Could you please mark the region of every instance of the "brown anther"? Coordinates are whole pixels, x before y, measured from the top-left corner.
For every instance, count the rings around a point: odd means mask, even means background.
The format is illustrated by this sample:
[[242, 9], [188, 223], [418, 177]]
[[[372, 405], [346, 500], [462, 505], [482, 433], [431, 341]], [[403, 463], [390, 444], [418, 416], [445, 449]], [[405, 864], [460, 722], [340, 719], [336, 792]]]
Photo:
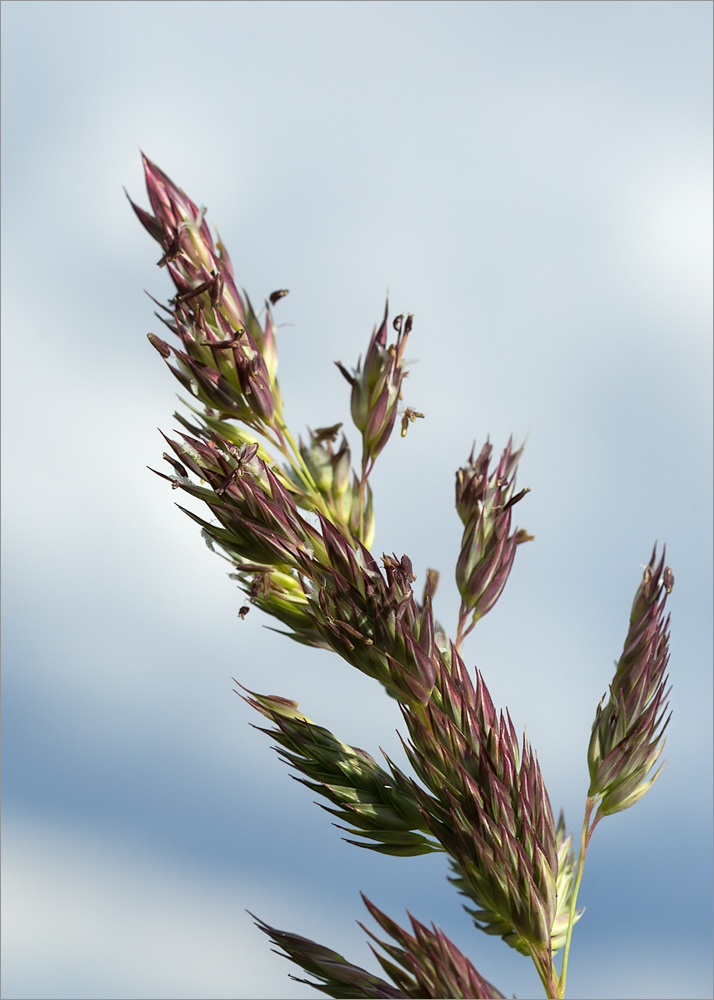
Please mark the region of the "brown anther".
[[179, 231], [176, 229], [168, 245], [165, 253], [158, 262], [158, 267], [163, 267], [168, 263], [176, 259], [180, 252], [180, 244]]
[[167, 343], [150, 332], [147, 336], [153, 347], [166, 359], [170, 357], [171, 353], [171, 349]]
[[[188, 475], [186, 468], [179, 462], [167, 453], [163, 453], [162, 458], [171, 465], [179, 476], [186, 479]], [[175, 489], [179, 484], [174, 484]]]
[[204, 292], [210, 289], [213, 295], [213, 289], [219, 277], [214, 271], [211, 276], [194, 288], [175, 296], [175, 302], [184, 302], [196, 298]]
[[224, 280], [223, 275], [219, 273], [216, 275], [216, 279], [210, 291], [210, 298], [211, 304], [214, 309], [221, 303], [223, 297], [224, 285]]
[[276, 304], [278, 301], [289, 294], [289, 289], [281, 289], [277, 290], [270, 294], [269, 300], [272, 305]]
[[528, 487], [522, 489], [519, 493], [512, 497], [501, 509], [504, 511], [506, 510], [521, 500], [527, 493], [531, 491]]
[[251, 597], [255, 599], [259, 597], [268, 597], [271, 591], [271, 581], [269, 572], [257, 572], [253, 579], [251, 587]]
[[414, 422], [418, 418], [424, 418], [424, 414], [416, 411], [410, 408], [407, 408], [402, 418], [401, 425], [401, 436], [405, 438], [409, 424]]
[[202, 346], [209, 346], [216, 350], [226, 350], [237, 346], [240, 342], [243, 336], [244, 330], [240, 330], [235, 332], [230, 338], [218, 342], [206, 341], [200, 342]]
[[228, 476], [214, 489], [217, 496], [222, 496], [235, 482], [241, 473], [241, 467], [240, 464], [235, 468], [234, 468]]
[[321, 443], [325, 441], [333, 442], [342, 426], [341, 422], [329, 427], [321, 428], [317, 428], [314, 432], [310, 432], [313, 440], [317, 443]]

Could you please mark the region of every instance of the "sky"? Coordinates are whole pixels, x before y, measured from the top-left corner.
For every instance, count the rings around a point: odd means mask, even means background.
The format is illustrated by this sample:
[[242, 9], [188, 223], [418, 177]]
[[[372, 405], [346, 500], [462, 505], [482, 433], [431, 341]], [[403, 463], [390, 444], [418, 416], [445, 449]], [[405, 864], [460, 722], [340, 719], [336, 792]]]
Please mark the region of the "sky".
[[518, 524], [536, 537], [519, 551], [506, 592], [464, 645], [465, 656], [537, 751], [554, 808], [578, 831], [588, 784], [586, 754], [592, 721], [624, 642], [632, 598], [657, 540], [677, 580], [671, 598], [671, 709], [665, 770], [645, 800], [600, 824], [591, 844], [579, 899], [587, 911], [575, 931], [567, 995], [576, 998], [711, 998], [712, 878], [711, 4], [697, 0], [408, 2], [171, 2], [3, 0], [2, 6], [3, 924], [4, 998], [304, 998], [318, 994], [287, 976], [301, 971], [274, 953], [247, 913], [313, 939], [377, 972], [357, 919], [367, 921], [359, 890], [395, 920], [435, 921], [505, 995], [540, 996], [540, 985], [527, 959], [473, 929], [438, 857], [396, 860], [351, 847], [272, 751], [253, 711], [232, 693], [232, 676], [253, 690], [296, 699], [305, 713], [350, 744], [399, 758], [398, 711], [378, 685], [326, 652], [299, 647], [268, 629], [260, 611], [238, 618], [242, 596], [150, 466], [159, 466], [178, 388], [145, 336], [162, 330], [145, 290], [163, 301], [172, 294], [155, 245], [136, 220], [122, 190], [146, 208], [140, 149], [207, 210], [231, 254], [238, 282], [257, 303], [278, 287], [291, 291], [275, 308], [285, 414], [294, 433], [350, 419], [348, 387], [332, 362], [354, 367], [385, 307], [414, 314], [404, 403], [426, 415], [381, 454], [373, 478], [378, 526], [374, 551], [411, 555], [420, 589], [427, 566], [442, 571], [435, 612], [453, 634], [459, 606], [453, 572], [461, 531], [453, 506], [454, 473], [475, 445], [527, 441], [518, 481], [532, 490], [517, 508]]

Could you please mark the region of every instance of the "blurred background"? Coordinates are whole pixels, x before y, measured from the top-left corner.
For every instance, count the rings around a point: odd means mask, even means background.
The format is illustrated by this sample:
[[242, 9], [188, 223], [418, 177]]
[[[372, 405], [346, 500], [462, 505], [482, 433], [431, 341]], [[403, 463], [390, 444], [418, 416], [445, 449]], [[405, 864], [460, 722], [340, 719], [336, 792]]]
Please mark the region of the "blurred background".
[[163, 331], [144, 290], [165, 301], [171, 291], [156, 245], [137, 222], [121, 188], [146, 207], [139, 148], [203, 206], [230, 250], [238, 281], [258, 303], [277, 287], [291, 291], [275, 308], [285, 412], [294, 431], [349, 420], [349, 389], [332, 362], [354, 367], [389, 296], [393, 312], [415, 313], [405, 403], [427, 415], [382, 453], [374, 474], [378, 524], [375, 551], [411, 555], [421, 588], [427, 566], [442, 570], [436, 613], [453, 632], [459, 607], [453, 574], [462, 528], [453, 508], [454, 471], [489, 434], [496, 449], [528, 437], [518, 482], [532, 489], [514, 520], [536, 537], [519, 552], [503, 599], [466, 642], [465, 655], [536, 747], [554, 806], [579, 831], [587, 783], [586, 751], [593, 716], [623, 645], [630, 604], [657, 539], [674, 571], [668, 768], [642, 803], [600, 824], [591, 846], [579, 901], [588, 908], [575, 933], [567, 994], [572, 998], [699, 998], [712, 996], [711, 365], [711, 4], [697, 0], [616, 2], [349, 2], [43, 2], [6, 0], [2, 5], [4, 625], [3, 634], [3, 997], [13, 998], [303, 998], [318, 994], [287, 976], [301, 971], [274, 954], [245, 911], [326, 945], [378, 972], [356, 919], [367, 920], [359, 889], [396, 920], [436, 921], [506, 995], [542, 995], [529, 961], [473, 929], [438, 857], [392, 860], [349, 846], [250, 723], [261, 720], [231, 692], [233, 676], [253, 690], [297, 699], [305, 713], [350, 744], [399, 756], [397, 709], [376, 684], [325, 652], [307, 650], [268, 630], [259, 611], [238, 619], [242, 596], [150, 466], [159, 467], [178, 387], [145, 336]]

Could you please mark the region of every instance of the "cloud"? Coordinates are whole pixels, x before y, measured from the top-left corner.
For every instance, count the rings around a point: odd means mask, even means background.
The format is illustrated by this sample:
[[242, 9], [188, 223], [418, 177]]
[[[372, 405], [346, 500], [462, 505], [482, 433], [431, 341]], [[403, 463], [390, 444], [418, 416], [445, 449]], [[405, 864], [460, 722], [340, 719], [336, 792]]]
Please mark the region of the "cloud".
[[[4, 821], [3, 905], [4, 909], [3, 994], [19, 999], [45, 997], [61, 1000], [184, 998], [232, 998], [311, 997], [312, 992], [288, 979], [289, 965], [271, 956], [267, 941], [251, 922], [243, 907], [250, 904], [271, 920], [277, 914], [287, 927], [301, 927], [305, 915], [302, 907], [274, 886], [258, 884], [245, 874], [225, 876], [174, 863], [158, 854], [91, 831], [86, 826], [44, 822], [12, 812]], [[329, 938], [328, 921], [314, 913], [310, 923]]]

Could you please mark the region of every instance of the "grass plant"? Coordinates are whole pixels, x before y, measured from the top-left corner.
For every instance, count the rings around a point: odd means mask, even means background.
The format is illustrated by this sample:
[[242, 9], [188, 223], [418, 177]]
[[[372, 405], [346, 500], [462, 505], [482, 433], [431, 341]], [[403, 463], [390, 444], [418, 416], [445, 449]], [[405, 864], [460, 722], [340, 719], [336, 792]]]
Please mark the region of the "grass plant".
[[[519, 548], [532, 537], [512, 523], [514, 511], [529, 490], [515, 488], [521, 450], [510, 441], [496, 459], [489, 441], [456, 472], [455, 505], [464, 529], [455, 575], [461, 602], [456, 635], [451, 639], [433, 615], [433, 598], [439, 575], [430, 570], [418, 597], [410, 558], [372, 553], [376, 511], [369, 476], [397, 426], [403, 436], [422, 413], [403, 406], [404, 354], [414, 317], [385, 313], [371, 336], [364, 359], [353, 370], [337, 364], [349, 387], [360, 456], [353, 470], [351, 449], [340, 424], [308, 431], [304, 441], [288, 428], [277, 375], [278, 360], [273, 310], [286, 291], [273, 292], [258, 311], [237, 285], [226, 248], [211, 236], [204, 214], [156, 165], [143, 157], [151, 213], [131, 203], [141, 223], [161, 247], [159, 266], [169, 271], [176, 293], [157, 315], [171, 334], [171, 343], [151, 333], [148, 337], [188, 396], [184, 412], [174, 414], [182, 433], [166, 439], [162, 479], [204, 504], [203, 517], [185, 508], [211, 547], [227, 561], [244, 597], [239, 613], [244, 618], [252, 604], [274, 618], [291, 640], [332, 651], [379, 683], [399, 704], [404, 722], [403, 746], [410, 773], [385, 757], [383, 764], [304, 715], [292, 700], [241, 689], [242, 696], [259, 713], [283, 760], [348, 832], [351, 844], [397, 858], [441, 851], [448, 858], [453, 886], [464, 897], [476, 929], [495, 936], [533, 962], [547, 997], [564, 998], [573, 928], [581, 915], [576, 903], [588, 847], [600, 821], [637, 803], [658, 777], [668, 715], [667, 667], [669, 618], [664, 613], [674, 576], [655, 546], [634, 598], [627, 637], [609, 689], [596, 709], [588, 752], [589, 777], [577, 860], [562, 812], [557, 823], [536, 756], [525, 736], [519, 739], [507, 710], [496, 711], [482, 673], [469, 671], [463, 659], [463, 641], [500, 599]], [[367, 931], [386, 980], [354, 965], [328, 947], [255, 919], [274, 945], [312, 978], [299, 980], [337, 998], [498, 998], [503, 996], [441, 930], [412, 918], [407, 930], [363, 898], [379, 932]]]

